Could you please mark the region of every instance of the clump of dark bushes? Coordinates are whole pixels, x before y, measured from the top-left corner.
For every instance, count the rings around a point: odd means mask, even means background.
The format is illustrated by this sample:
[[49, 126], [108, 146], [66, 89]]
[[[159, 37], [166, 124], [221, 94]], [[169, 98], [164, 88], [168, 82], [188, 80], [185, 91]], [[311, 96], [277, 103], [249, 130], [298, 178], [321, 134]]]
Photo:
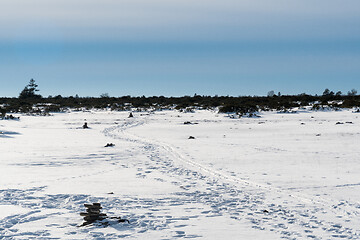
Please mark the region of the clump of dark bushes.
[[[355, 95], [354, 91], [348, 95], [334, 94], [331, 92], [319, 96], [315, 95], [302, 94], [296, 95], [274, 95], [265, 97], [259, 96], [241, 96], [237, 97], [229, 96], [204, 96], [196, 95], [192, 96], [174, 97], [155, 96], [147, 97], [143, 96], [139, 97], [126, 96], [118, 97], [81, 97], [77, 96], [64, 97], [60, 95], [56, 96], [43, 97], [35, 94], [35, 90], [28, 86], [23, 95], [12, 98], [0, 98], [0, 106], [1, 114], [10, 113], [44, 113], [59, 112], [69, 108], [76, 109], [108, 109], [120, 111], [129, 111], [133, 110], [138, 111], [172, 109], [176, 109], [183, 112], [192, 112], [198, 109], [217, 109], [223, 113], [235, 113], [239, 115], [244, 115], [261, 111], [275, 110], [285, 112], [295, 107], [300, 107], [312, 105], [315, 110], [326, 107], [335, 109], [346, 108], [356, 108], [360, 107], [360, 95]], [[32, 90], [33, 95], [29, 94], [29, 89]]]

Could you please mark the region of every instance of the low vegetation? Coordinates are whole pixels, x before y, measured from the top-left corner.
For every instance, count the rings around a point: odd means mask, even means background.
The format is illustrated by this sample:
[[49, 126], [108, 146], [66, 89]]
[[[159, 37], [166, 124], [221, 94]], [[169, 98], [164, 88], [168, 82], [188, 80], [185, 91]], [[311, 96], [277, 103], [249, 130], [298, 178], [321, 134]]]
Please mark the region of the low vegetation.
[[327, 109], [354, 108], [360, 108], [360, 96], [354, 88], [346, 94], [339, 92], [333, 92], [326, 88], [322, 95], [311, 95], [303, 93], [296, 95], [288, 95], [274, 94], [274, 91], [270, 91], [267, 96], [241, 96], [237, 97], [229, 96], [202, 96], [196, 94], [192, 96], [174, 97], [155, 96], [147, 97], [143, 96], [139, 97], [126, 96], [118, 97], [111, 97], [107, 94], [103, 94], [99, 97], [81, 97], [77, 96], [63, 97], [62, 95], [43, 97], [35, 92], [38, 92], [37, 85], [32, 78], [29, 84], [22, 90], [18, 97], [8, 98], [0, 98], [0, 113], [3, 118], [8, 113], [19, 113], [46, 114], [50, 112], [61, 112], [71, 108], [80, 110], [89, 109], [110, 109], [116, 111], [127, 111], [131, 110], [146, 111], [168, 109], [177, 109], [181, 111], [192, 111], [195, 109], [218, 109], [219, 112], [230, 113], [235, 113], [241, 115], [252, 113], [259, 111], [267, 111], [274, 110], [284, 112], [291, 111], [292, 108], [310, 106], [315, 110]]

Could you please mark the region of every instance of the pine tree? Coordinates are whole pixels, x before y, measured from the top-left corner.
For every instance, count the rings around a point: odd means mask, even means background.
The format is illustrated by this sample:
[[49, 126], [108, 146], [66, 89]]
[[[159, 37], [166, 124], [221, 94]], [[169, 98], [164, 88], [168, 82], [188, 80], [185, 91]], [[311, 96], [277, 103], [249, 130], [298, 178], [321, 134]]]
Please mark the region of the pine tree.
[[41, 95], [36, 94], [36, 92], [40, 91], [37, 89], [38, 85], [36, 84], [34, 79], [31, 79], [29, 82], [29, 84], [25, 86], [25, 87], [21, 92], [19, 95], [19, 98], [41, 98]]

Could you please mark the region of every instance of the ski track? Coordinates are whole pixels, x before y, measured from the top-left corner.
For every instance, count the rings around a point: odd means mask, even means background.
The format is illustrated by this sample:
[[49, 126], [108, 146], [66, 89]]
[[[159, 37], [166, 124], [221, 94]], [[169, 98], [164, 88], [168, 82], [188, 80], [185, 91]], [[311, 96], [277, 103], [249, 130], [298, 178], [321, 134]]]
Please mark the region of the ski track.
[[[126, 167], [137, 168], [139, 178], [147, 178], [154, 170], [172, 178], [172, 184], [179, 186], [179, 191], [165, 197], [153, 198], [135, 198], [131, 196], [124, 195], [121, 199], [117, 197], [95, 197], [88, 195], [61, 194], [49, 195], [41, 194], [45, 187], [36, 187], [24, 190], [16, 189], [10, 189], [0, 190], [0, 197], [1, 205], [14, 205], [29, 210], [25, 213], [10, 215], [0, 221], [0, 239], [56, 239], [51, 234], [51, 227], [63, 228], [68, 239], [83, 239], [77, 234], [82, 234], [90, 239], [113, 239], [137, 237], [146, 232], [167, 229], [172, 233], [171, 239], [182, 238], [200, 238], [200, 235], [186, 233], [180, 229], [187, 226], [189, 220], [201, 217], [210, 217], [225, 216], [234, 221], [248, 221], [254, 229], [279, 233], [279, 238], [290, 239], [308, 238], [313, 239], [327, 239], [331, 238], [354, 239], [360, 239], [360, 230], [350, 228], [346, 225], [359, 225], [360, 205], [343, 201], [336, 203], [331, 199], [295, 193], [288, 189], [281, 189], [253, 182], [234, 176], [230, 176], [220, 171], [198, 163], [179, 153], [174, 147], [169, 144], [147, 139], [131, 134], [127, 130], [146, 124], [148, 120], [134, 118], [112, 127], [105, 128], [103, 132], [106, 136], [138, 144], [142, 148], [129, 150], [125, 156], [119, 157], [109, 154], [103, 153], [91, 156], [74, 156], [87, 161], [81, 164], [91, 163], [100, 159], [115, 158], [108, 163], [114, 165], [111, 171]], [[104, 233], [100, 230], [103, 226], [95, 224], [82, 228], [76, 228], [80, 224], [78, 214], [82, 209], [83, 203], [100, 202], [109, 213], [120, 212], [124, 218], [130, 219], [130, 224], [120, 224], [110, 221], [109, 226], [119, 231], [115, 233]], [[19, 225], [64, 215], [68, 218], [66, 222], [61, 221], [49, 223], [43, 230], [31, 231], [18, 231]], [[134, 163], [129, 166], [115, 160], [128, 157], [136, 157], [136, 154], [143, 154], [147, 156], [148, 161]], [[171, 215], [171, 207], [181, 207], [184, 211], [181, 217]], [[65, 161], [60, 163], [55, 161], [50, 166], [71, 164]], [[100, 170], [91, 174], [103, 174], [107, 171]], [[80, 174], [74, 178], [86, 177], [88, 174]], [[333, 216], [334, 221], [327, 220], [329, 215]], [[60, 178], [53, 181], [61, 181], [69, 178]], [[194, 204], [200, 204], [205, 207], [194, 207]], [[161, 178], [154, 178], [158, 181], [166, 181]]]
[[[155, 166], [149, 167], [171, 175], [179, 176], [183, 179], [184, 191], [175, 194], [186, 197], [183, 201], [202, 203], [212, 207], [211, 212], [205, 212], [201, 214], [209, 214], [213, 217], [217, 215], [227, 215], [233, 219], [246, 219], [252, 223], [253, 228], [278, 232], [283, 239], [294, 239], [301, 238], [322, 239], [333, 238], [356, 239], [360, 238], [360, 231], [346, 227], [347, 223], [354, 221], [359, 224], [360, 206], [343, 201], [335, 203], [330, 199], [316, 196], [309, 196], [274, 187], [256, 183], [223, 173], [195, 162], [183, 156], [171, 145], [153, 140], [145, 139], [127, 132], [128, 129], [137, 127], [146, 124], [146, 120], [133, 120], [120, 125], [105, 129], [104, 134], [111, 137], [142, 144], [145, 151], [149, 152], [149, 158]], [[206, 191], [195, 190], [201, 181], [207, 185]], [[332, 215], [336, 222], [324, 220], [324, 215]], [[177, 162], [185, 163], [189, 168], [178, 167]], [[302, 231], [298, 231], [299, 227]]]

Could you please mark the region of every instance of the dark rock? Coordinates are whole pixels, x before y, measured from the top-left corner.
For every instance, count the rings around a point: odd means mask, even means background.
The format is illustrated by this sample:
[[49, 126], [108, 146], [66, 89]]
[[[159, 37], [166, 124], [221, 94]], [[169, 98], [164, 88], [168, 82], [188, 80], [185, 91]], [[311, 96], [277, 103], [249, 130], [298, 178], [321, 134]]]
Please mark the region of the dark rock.
[[130, 223], [131, 222], [127, 219], [120, 219], [118, 220], [119, 224], [121, 222], [126, 222]]
[[[108, 226], [110, 223], [107, 221], [102, 221], [108, 218], [113, 219], [118, 219], [116, 220], [120, 223], [122, 222], [126, 222], [130, 223], [130, 221], [126, 219], [122, 219], [121, 217], [108, 217], [105, 213], [101, 213], [100, 210], [102, 208], [100, 204], [101, 203], [94, 203], [92, 204], [85, 204], [83, 205], [87, 208], [86, 211], [88, 212], [82, 212], [81, 211], [80, 216], [84, 216], [84, 220], [85, 222], [81, 225], [79, 227], [88, 225], [97, 222], [95, 221], [99, 221], [99, 224], [103, 226]], [[94, 225], [97, 226], [99, 225]]]
[[100, 208], [98, 209], [93, 208], [89, 208], [85, 210], [90, 214], [100, 214]]
[[83, 205], [87, 208], [86, 211], [87, 211], [86, 213], [84, 212], [80, 213], [80, 216], [84, 216], [84, 220], [85, 222], [80, 226], [85, 226], [90, 224], [98, 220], [102, 220], [106, 218], [107, 217], [106, 214], [102, 213], [100, 213], [101, 206], [100, 203], [94, 203], [92, 204], [85, 204]]
[[126, 222], [130, 223], [131, 222], [127, 219], [123, 219], [120, 217], [111, 217], [111, 219], [117, 219], [119, 223], [122, 222]]
[[184, 124], [187, 125], [195, 125], [199, 123], [193, 123], [189, 121], [185, 121]]

